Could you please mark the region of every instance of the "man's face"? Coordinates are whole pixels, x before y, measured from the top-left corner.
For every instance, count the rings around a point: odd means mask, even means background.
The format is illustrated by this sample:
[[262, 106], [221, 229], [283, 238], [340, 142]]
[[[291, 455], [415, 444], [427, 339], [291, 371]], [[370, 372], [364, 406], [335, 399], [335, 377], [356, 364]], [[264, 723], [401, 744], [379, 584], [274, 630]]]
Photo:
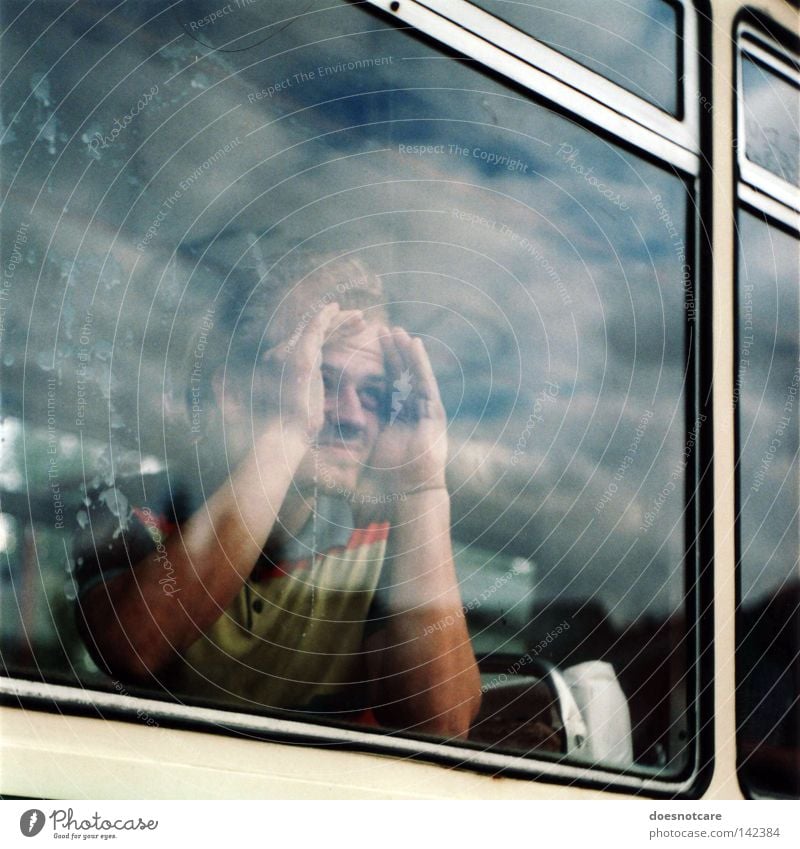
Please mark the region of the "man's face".
[[385, 418], [388, 392], [383, 350], [379, 337], [380, 326], [368, 323], [363, 331], [357, 334], [335, 333], [324, 347], [322, 353], [322, 375], [325, 394], [325, 422], [318, 436], [317, 445], [307, 453], [295, 476], [295, 484], [304, 488], [316, 482], [321, 490], [345, 496], [352, 496], [367, 461], [371, 454]]

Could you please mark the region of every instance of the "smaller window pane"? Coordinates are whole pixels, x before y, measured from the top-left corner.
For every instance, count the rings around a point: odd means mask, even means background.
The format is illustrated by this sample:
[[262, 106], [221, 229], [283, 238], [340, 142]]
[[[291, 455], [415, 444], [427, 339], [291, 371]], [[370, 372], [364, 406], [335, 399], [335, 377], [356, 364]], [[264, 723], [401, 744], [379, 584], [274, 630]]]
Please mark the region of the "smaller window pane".
[[800, 568], [797, 557], [800, 549], [800, 462], [798, 452], [800, 444], [800, 346], [797, 341], [800, 324], [800, 294], [797, 277], [800, 249], [797, 239], [747, 213], [739, 218], [738, 362], [736, 392], [739, 420], [739, 517], [740, 539], [739, 570], [741, 600], [737, 614], [737, 707], [740, 774], [748, 790], [754, 794], [800, 798]]
[[762, 63], [744, 55], [742, 65], [742, 80], [744, 101], [745, 153], [747, 159], [795, 186], [800, 186], [800, 137], [797, 130], [800, 125], [800, 88]]
[[601, 3], [584, 0], [537, 0], [533, 3], [516, 0], [475, 0], [475, 5], [544, 42], [549, 46], [647, 101], [672, 114], [678, 114], [678, 13], [676, 7], [662, 0], [607, 0]]

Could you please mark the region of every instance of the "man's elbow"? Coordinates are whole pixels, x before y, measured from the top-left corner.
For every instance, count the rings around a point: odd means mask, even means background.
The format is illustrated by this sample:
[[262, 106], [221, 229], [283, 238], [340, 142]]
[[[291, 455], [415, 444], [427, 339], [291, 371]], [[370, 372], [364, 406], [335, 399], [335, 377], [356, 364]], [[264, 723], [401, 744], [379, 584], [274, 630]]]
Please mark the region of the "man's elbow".
[[119, 614], [104, 598], [98, 604], [84, 611], [84, 619], [78, 624], [85, 642], [96, 662], [110, 677], [136, 684], [152, 684], [171, 663], [172, 655], [166, 653], [158, 640], [136, 628], [126, 627]]
[[429, 734], [448, 739], [462, 739], [468, 736], [471, 726], [480, 711], [481, 695], [479, 683], [472, 686], [450, 687], [442, 685], [415, 696], [390, 703], [375, 711], [377, 719], [385, 726], [420, 733]]
[[110, 677], [133, 684], [152, 685], [166, 669], [170, 665], [160, 652], [150, 650], [145, 646], [131, 642], [129, 638], [122, 636], [120, 640], [101, 642], [94, 640], [95, 649], [93, 653], [99, 665]]
[[119, 653], [114, 659], [114, 669], [120, 678], [129, 681], [133, 684], [150, 685], [157, 683], [161, 675], [166, 671], [170, 664], [161, 653], [149, 652], [130, 647], [128, 651]]
[[464, 739], [468, 737], [472, 724], [479, 712], [481, 700], [480, 690], [430, 718], [426, 724], [425, 731], [448, 739]]

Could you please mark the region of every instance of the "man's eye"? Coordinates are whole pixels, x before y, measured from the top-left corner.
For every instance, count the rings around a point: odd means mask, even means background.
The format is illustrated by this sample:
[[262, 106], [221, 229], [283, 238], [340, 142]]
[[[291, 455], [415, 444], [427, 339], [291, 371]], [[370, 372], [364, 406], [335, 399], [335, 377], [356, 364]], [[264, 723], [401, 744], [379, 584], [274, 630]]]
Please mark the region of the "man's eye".
[[377, 388], [370, 388], [362, 389], [359, 393], [360, 400], [363, 408], [372, 412], [378, 412], [382, 410], [384, 405], [384, 394], [383, 389]]

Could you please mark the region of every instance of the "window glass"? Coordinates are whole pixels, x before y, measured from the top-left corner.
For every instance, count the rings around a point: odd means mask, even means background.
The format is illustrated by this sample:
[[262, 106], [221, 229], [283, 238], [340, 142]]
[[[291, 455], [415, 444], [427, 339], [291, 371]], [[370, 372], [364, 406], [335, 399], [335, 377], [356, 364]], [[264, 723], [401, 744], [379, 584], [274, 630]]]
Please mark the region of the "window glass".
[[[692, 761], [686, 609], [687, 548], [693, 529], [684, 503], [706, 418], [688, 409], [696, 300], [688, 222], [692, 184], [431, 47], [358, 6], [328, 1], [217, 17], [212, 4], [191, 4], [175, 14], [157, 4], [59, 6], [41, 5], [6, 4], [3, 176], [5, 430], [3, 549], [3, 661], [13, 674], [153, 694], [163, 698], [392, 728], [480, 747], [676, 773]], [[365, 311], [322, 348], [322, 369], [308, 339], [332, 302]]]
[[753, 59], [745, 54], [742, 60], [742, 82], [744, 102], [745, 142], [745, 152], [747, 159], [795, 186], [800, 186], [800, 169], [798, 153], [800, 149], [800, 136], [797, 131], [800, 124], [800, 88], [764, 64]]
[[739, 356], [736, 386], [740, 434], [739, 497], [741, 607], [738, 614], [737, 699], [741, 777], [746, 786], [755, 793], [798, 796], [800, 789], [799, 691], [797, 678], [798, 628], [800, 525], [800, 466], [798, 459], [800, 368], [798, 276], [798, 240], [755, 216], [740, 214], [738, 309]]
[[671, 114], [679, 114], [679, 50], [680, 40], [678, 8], [665, 0], [610, 0], [602, 3], [580, 0], [530, 2], [514, 0], [474, 0], [474, 4], [523, 31], [545, 42], [549, 46]]

